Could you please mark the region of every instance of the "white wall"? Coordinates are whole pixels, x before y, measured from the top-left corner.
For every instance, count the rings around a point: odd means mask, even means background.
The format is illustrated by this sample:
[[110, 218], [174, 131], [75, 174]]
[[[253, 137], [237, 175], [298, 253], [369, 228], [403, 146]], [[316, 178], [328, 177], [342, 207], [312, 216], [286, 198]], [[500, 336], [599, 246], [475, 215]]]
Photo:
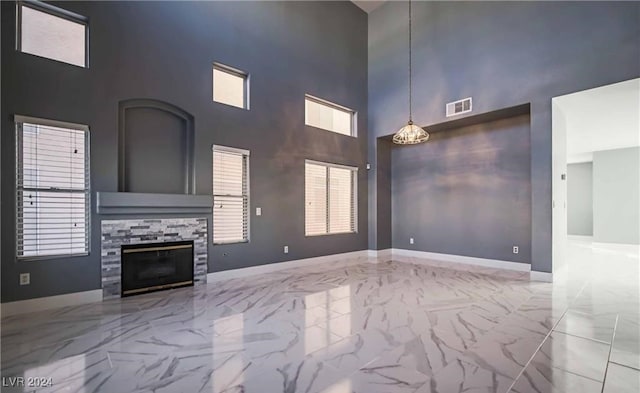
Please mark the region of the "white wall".
[[593, 209], [594, 241], [606, 243], [640, 244], [640, 147], [629, 148], [594, 152], [593, 171]]
[[592, 162], [567, 164], [567, 235], [586, 236], [593, 236], [593, 168]]
[[552, 135], [552, 219], [553, 223], [552, 230], [552, 268], [554, 272], [559, 271], [565, 264], [566, 249], [567, 243], [567, 184], [564, 176], [567, 172], [567, 115], [561, 106], [559, 98], [552, 98], [552, 126], [553, 130]]

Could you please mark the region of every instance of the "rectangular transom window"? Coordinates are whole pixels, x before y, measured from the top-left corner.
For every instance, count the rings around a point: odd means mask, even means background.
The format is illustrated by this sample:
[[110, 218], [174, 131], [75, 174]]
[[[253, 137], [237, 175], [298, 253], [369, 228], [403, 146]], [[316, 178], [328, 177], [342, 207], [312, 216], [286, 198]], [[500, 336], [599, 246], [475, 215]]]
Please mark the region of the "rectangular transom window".
[[87, 67], [87, 19], [68, 11], [40, 2], [18, 2], [18, 30], [17, 41], [19, 51], [82, 67]]
[[333, 103], [309, 95], [305, 95], [305, 124], [311, 126], [350, 136], [356, 136], [356, 119], [355, 112], [349, 109]]
[[213, 101], [245, 109], [249, 109], [249, 96], [248, 75], [243, 72], [221, 64], [215, 63], [213, 67]]
[[214, 244], [248, 242], [249, 238], [249, 151], [214, 145], [213, 150], [213, 240]]
[[357, 168], [324, 163], [307, 160], [305, 164], [305, 235], [307, 236], [357, 232]]
[[22, 118], [16, 116], [17, 138], [17, 254], [18, 258], [75, 255], [89, 254], [90, 210], [89, 143], [89, 134], [88, 127], [84, 126]]

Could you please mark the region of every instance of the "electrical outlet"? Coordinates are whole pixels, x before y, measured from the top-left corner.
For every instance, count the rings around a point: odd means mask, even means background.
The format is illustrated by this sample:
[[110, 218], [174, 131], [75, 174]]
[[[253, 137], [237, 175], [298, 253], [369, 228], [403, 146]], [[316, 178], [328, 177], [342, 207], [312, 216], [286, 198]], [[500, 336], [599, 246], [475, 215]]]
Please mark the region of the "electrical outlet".
[[517, 246], [513, 246], [513, 254], [518, 254], [519, 252], [519, 247]]
[[409, 240], [410, 244], [414, 244], [414, 238], [410, 238], [410, 242]]
[[19, 277], [20, 281], [20, 285], [29, 285], [30, 283], [30, 273], [21, 273]]
[[260, 207], [257, 207], [256, 210], [256, 216], [260, 216], [262, 215], [262, 211]]
[[284, 246], [284, 253], [287, 254], [289, 253], [289, 248], [288, 246]]

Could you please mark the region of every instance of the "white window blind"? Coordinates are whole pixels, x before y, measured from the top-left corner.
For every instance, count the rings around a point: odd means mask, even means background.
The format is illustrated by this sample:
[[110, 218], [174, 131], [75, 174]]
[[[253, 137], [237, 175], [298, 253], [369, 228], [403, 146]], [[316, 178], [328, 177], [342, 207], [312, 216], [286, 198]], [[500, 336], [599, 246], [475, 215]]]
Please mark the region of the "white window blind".
[[214, 64], [213, 71], [213, 101], [245, 109], [249, 108], [248, 91], [248, 75], [240, 71], [218, 64]]
[[351, 136], [356, 136], [355, 127], [355, 112], [349, 109], [308, 95], [305, 98], [305, 124], [338, 133]]
[[305, 236], [357, 232], [357, 200], [356, 196], [357, 168], [307, 161], [305, 165]]
[[75, 16], [69, 12], [43, 3], [37, 5], [33, 4], [25, 5], [24, 3], [19, 5], [19, 49], [23, 52], [79, 66], [86, 67], [86, 44], [87, 30], [86, 18]]
[[19, 258], [84, 254], [89, 252], [90, 211], [89, 150], [88, 129], [65, 128], [25, 122], [17, 122], [17, 254]]
[[213, 214], [213, 240], [214, 244], [245, 242], [249, 240], [248, 234], [249, 230], [249, 189], [248, 185], [249, 177], [249, 152], [242, 150], [218, 146], [213, 146], [213, 195], [214, 199]]

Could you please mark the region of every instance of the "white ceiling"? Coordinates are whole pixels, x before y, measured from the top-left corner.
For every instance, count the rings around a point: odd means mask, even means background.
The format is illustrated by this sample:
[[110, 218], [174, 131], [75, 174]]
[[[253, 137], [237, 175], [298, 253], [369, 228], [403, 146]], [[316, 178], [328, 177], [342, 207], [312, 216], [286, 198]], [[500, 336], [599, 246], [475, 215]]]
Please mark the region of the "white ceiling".
[[594, 151], [609, 150], [630, 147], [640, 146], [640, 78], [570, 94], [555, 98], [564, 118], [567, 131], [567, 154], [569, 162], [577, 162], [590, 161]]
[[367, 0], [352, 0], [353, 3], [366, 12], [369, 13], [381, 6], [385, 1]]

